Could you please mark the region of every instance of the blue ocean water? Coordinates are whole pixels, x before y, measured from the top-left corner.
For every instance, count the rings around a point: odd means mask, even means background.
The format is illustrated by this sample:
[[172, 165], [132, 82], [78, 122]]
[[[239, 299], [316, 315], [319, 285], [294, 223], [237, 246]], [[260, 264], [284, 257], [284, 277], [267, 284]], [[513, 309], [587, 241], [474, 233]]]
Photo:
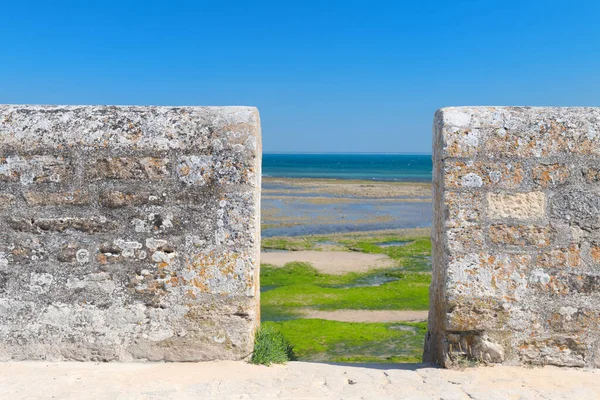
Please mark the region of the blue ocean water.
[[263, 154], [263, 177], [313, 178], [351, 179], [390, 181], [431, 181], [432, 175], [432, 166], [431, 155], [397, 154], [279, 154]]

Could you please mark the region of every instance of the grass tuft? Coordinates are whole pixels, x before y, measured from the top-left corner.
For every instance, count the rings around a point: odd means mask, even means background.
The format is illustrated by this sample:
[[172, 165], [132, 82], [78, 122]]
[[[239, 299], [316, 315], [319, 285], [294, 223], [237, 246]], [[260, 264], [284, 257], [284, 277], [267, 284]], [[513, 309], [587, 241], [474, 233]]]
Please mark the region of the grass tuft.
[[271, 326], [261, 326], [261, 327], [256, 334], [254, 350], [250, 362], [253, 364], [259, 364], [268, 366], [272, 364], [282, 364], [291, 361], [297, 360], [293, 347], [285, 338], [283, 334]]

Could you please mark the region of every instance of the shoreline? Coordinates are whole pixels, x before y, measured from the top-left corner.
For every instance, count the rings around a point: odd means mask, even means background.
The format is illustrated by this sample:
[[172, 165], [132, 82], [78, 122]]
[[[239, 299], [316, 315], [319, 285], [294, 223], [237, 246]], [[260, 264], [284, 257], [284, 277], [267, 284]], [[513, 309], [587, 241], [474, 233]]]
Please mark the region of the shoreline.
[[381, 179], [375, 178], [369, 179], [349, 178], [335, 177], [337, 178], [327, 177], [300, 177], [282, 176], [262, 175], [262, 180], [292, 180], [323, 181], [340, 181], [347, 182], [370, 183], [398, 183], [419, 184], [423, 183], [426, 184], [430, 184], [432, 183], [431, 179], [423, 180], [418, 180], [404, 179], [400, 180], [390, 179]]
[[347, 197], [355, 199], [361, 199], [402, 198], [423, 201], [430, 201], [432, 194], [432, 183], [415, 181], [383, 181], [348, 179], [318, 178], [284, 178], [262, 177], [262, 195], [269, 197], [293, 194], [305, 197], [309, 195], [315, 197], [322, 195], [337, 196], [335, 198], [342, 198]]
[[340, 233], [388, 230], [417, 227], [431, 227], [432, 187], [431, 183], [417, 182], [398, 182], [332, 179], [292, 178], [264, 178], [262, 183], [261, 226], [264, 237], [285, 236], [302, 236], [314, 234], [330, 235]]
[[[342, 239], [346, 237], [356, 239], [378, 237], [396, 237], [400, 240], [409, 239], [416, 237], [429, 237], [431, 233], [431, 227], [417, 227], [413, 228], [383, 229], [378, 230], [358, 231], [342, 232], [319, 234], [320, 233], [297, 236], [289, 236], [285, 235], [266, 237], [263, 239], [272, 240], [284, 239], [295, 240], [318, 239], [326, 237], [333, 240], [338, 239]], [[264, 247], [268, 249], [269, 247]]]
[[430, 185], [433, 183], [429, 180], [392, 180], [370, 179], [340, 178], [310, 177], [280, 177], [263, 175], [261, 178], [263, 183], [271, 183], [277, 181], [313, 182], [315, 181], [324, 183], [328, 182], [337, 183], [351, 183], [370, 184], [368, 183], [377, 184], [403, 184]]

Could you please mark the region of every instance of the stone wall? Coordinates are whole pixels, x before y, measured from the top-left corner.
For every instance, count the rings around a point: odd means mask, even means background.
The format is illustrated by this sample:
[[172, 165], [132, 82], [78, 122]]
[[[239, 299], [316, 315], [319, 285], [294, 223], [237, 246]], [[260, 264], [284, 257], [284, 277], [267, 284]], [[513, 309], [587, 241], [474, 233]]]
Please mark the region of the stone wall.
[[586, 108], [465, 107], [441, 109], [436, 113], [434, 125], [434, 187], [433, 272], [429, 326], [424, 359], [446, 366], [475, 362], [515, 364], [550, 364], [562, 366], [600, 367], [600, 109]]
[[252, 352], [254, 331], [259, 322], [260, 174], [261, 145], [259, 117], [255, 108], [237, 107], [99, 107], [9, 106], [0, 107], [0, 359], [101, 360], [154, 360], [185, 361], [244, 358]]

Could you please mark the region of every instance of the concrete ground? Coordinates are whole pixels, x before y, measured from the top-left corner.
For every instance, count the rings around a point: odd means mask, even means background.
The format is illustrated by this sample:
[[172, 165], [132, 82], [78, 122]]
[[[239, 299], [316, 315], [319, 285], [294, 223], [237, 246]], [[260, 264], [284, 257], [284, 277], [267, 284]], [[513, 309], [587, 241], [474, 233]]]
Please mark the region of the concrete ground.
[[76, 399], [113, 400], [146, 399], [150, 400], [171, 399], [183, 400], [190, 399], [417, 399], [480, 399], [484, 400], [505, 399], [600, 399], [600, 371], [558, 368], [483, 367], [459, 371], [439, 369], [413, 364], [351, 366], [296, 362], [283, 366], [266, 367], [237, 362], [224, 361], [200, 363], [84, 363], [15, 362], [0, 363], [0, 399]]

